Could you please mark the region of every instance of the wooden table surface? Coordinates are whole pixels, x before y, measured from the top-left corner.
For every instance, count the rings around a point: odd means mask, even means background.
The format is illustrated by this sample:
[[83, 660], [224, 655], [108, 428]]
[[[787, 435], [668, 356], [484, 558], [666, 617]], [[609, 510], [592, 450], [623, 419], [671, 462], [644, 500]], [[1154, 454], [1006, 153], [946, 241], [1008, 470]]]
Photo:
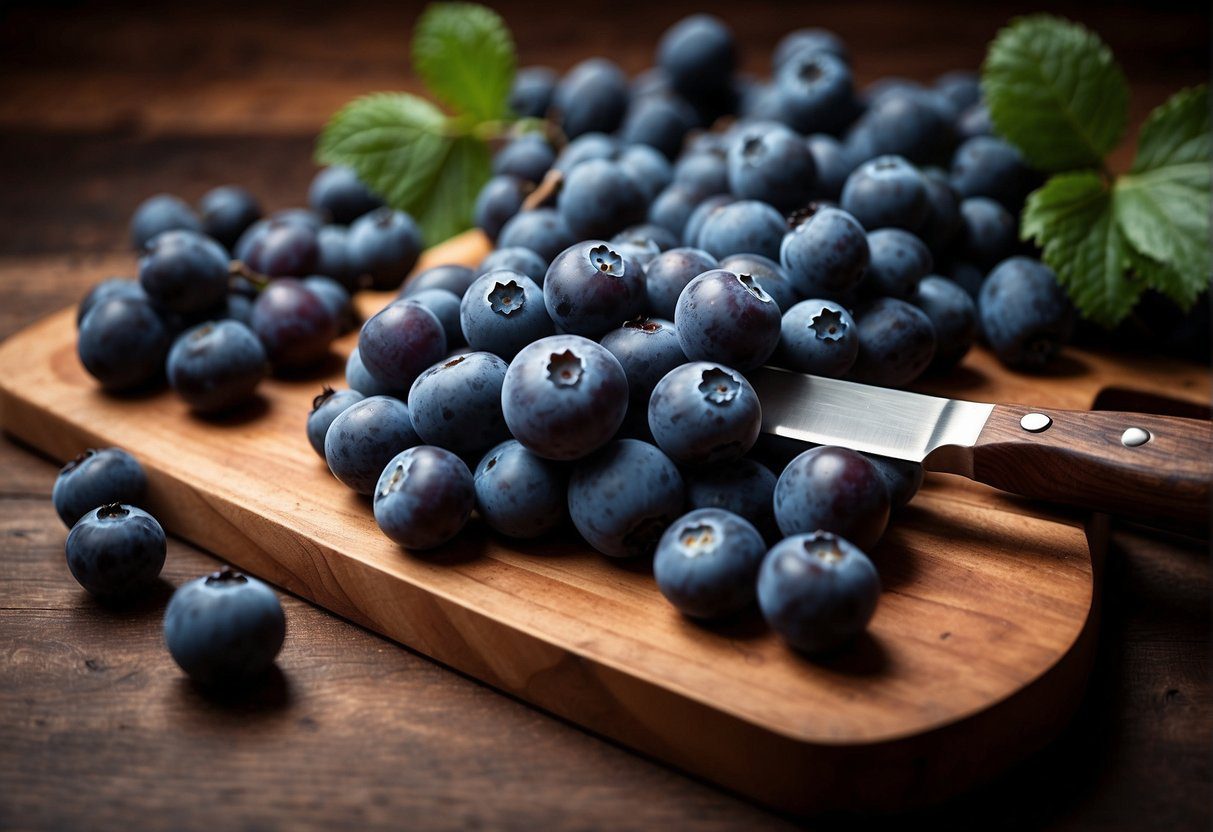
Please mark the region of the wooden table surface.
[[[275, 682], [248, 700], [225, 702], [203, 697], [182, 677], [161, 644], [160, 621], [168, 590], [133, 610], [111, 612], [92, 602], [70, 578], [62, 554], [65, 532], [48, 501], [57, 466], [4, 438], [0, 443], [0, 829], [297, 829], [313, 827], [766, 829], [789, 821], [560, 722], [290, 596], [283, 599], [289, 624]], [[355, 93], [411, 87], [405, 48], [415, 5], [220, 6], [192, 3], [122, 10], [6, 5], [0, 19], [0, 338], [74, 300], [103, 275], [134, 273], [124, 225], [138, 200], [162, 189], [192, 199], [226, 181], [248, 185], [273, 209], [301, 203], [313, 170], [309, 150], [323, 118]], [[942, 828], [1208, 829], [1213, 686], [1209, 680], [1210, 567], [1203, 547], [1120, 528], [1108, 558], [1101, 644], [1087, 699], [1072, 726], [1047, 750], [984, 788], [915, 818]], [[565, 13], [514, 2], [497, 4], [514, 28], [523, 61], [565, 67], [588, 54], [610, 54], [632, 72], [645, 68], [660, 29], [682, 14], [706, 5], [731, 20], [756, 72], [779, 33], [795, 25], [828, 25], [849, 39], [861, 83], [892, 73], [925, 80], [946, 69], [976, 66], [999, 23], [1019, 10], [1001, 3], [727, 5], [588, 1]], [[1134, 86], [1134, 121], [1174, 90], [1207, 75], [1209, 11], [1153, 3], [1068, 5], [1060, 10], [1092, 24], [1112, 44]], [[213, 557], [172, 540], [164, 575], [173, 586], [215, 568]]]

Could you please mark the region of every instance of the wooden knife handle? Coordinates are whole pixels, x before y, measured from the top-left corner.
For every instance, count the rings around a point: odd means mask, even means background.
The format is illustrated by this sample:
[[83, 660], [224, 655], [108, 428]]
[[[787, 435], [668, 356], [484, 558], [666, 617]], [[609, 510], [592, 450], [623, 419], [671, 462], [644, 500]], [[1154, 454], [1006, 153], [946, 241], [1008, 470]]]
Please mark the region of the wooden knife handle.
[[1213, 476], [1213, 422], [1147, 414], [1095, 411], [1040, 410], [1014, 405], [996, 405], [972, 450], [972, 476], [975, 480], [1021, 495], [1080, 506], [1148, 521], [1162, 519], [1188, 526], [1208, 527]]

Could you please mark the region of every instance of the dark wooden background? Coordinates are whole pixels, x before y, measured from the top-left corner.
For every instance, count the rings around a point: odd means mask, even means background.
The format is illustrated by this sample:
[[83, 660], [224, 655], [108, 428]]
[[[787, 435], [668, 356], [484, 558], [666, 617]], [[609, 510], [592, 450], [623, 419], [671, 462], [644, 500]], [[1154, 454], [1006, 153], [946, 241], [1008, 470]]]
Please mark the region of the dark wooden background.
[[[250, 699], [226, 703], [203, 697], [183, 678], [161, 645], [160, 620], [171, 587], [216, 567], [212, 557], [171, 541], [163, 591], [137, 609], [115, 613], [96, 605], [71, 580], [61, 554], [65, 533], [48, 500], [56, 466], [5, 439], [0, 441], [0, 829], [247, 829], [364, 826], [423, 828], [776, 828], [788, 821], [551, 718], [294, 598], [284, 598], [290, 628], [274, 683]], [[193, 200], [210, 187], [232, 181], [248, 185], [273, 209], [301, 203], [313, 170], [309, 154], [317, 128], [336, 107], [359, 92], [414, 87], [407, 68], [407, 38], [417, 3], [138, 4], [136, 5], [6, 4], [0, 8], [0, 337], [72, 301], [102, 275], [134, 273], [125, 224], [138, 200], [163, 189]], [[1077, 720], [1053, 746], [989, 786], [906, 822], [929, 822], [938, 828], [1179, 830], [1209, 828], [1211, 709], [1209, 670], [1210, 564], [1201, 547], [1121, 529], [1109, 554], [1101, 647], [1088, 695]], [[691, 10], [708, 7], [730, 20], [745, 48], [745, 67], [763, 73], [769, 48], [783, 31], [798, 25], [828, 25], [850, 41], [860, 82], [893, 73], [923, 80], [948, 69], [977, 66], [998, 24], [1025, 8], [1003, 3], [708, 3], [583, 0], [574, 4], [496, 3], [514, 28], [523, 62], [565, 67], [590, 53], [612, 56], [632, 72], [646, 67], [661, 28]], [[1091, 3], [1057, 7], [1097, 28], [1117, 52], [1133, 85], [1133, 122], [1177, 88], [1207, 76], [1209, 25], [1207, 5]]]

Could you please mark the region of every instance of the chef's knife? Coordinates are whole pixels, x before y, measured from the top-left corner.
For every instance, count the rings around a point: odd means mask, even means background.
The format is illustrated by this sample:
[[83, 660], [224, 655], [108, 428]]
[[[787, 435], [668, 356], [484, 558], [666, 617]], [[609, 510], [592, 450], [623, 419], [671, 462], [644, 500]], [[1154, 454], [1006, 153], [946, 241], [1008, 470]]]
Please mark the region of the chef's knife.
[[1187, 525], [1207, 525], [1213, 476], [1213, 422], [1137, 413], [1062, 410], [953, 400], [764, 367], [748, 375], [762, 402], [763, 432], [813, 443], [838, 446], [924, 464], [927, 469], [962, 475], [1005, 491], [1147, 520], [1167, 519]]

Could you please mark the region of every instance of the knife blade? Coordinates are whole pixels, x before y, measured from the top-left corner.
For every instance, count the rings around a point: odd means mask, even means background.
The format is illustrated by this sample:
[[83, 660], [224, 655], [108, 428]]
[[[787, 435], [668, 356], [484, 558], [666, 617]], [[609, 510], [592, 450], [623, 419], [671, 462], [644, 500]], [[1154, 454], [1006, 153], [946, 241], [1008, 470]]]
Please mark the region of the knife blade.
[[923, 464], [929, 470], [959, 474], [1010, 492], [1130, 516], [1149, 522], [1163, 520], [1187, 526], [1207, 526], [1213, 494], [1213, 422], [1139, 413], [1073, 411], [962, 401], [764, 367], [747, 375], [762, 404], [762, 432], [811, 443], [832, 445]]

